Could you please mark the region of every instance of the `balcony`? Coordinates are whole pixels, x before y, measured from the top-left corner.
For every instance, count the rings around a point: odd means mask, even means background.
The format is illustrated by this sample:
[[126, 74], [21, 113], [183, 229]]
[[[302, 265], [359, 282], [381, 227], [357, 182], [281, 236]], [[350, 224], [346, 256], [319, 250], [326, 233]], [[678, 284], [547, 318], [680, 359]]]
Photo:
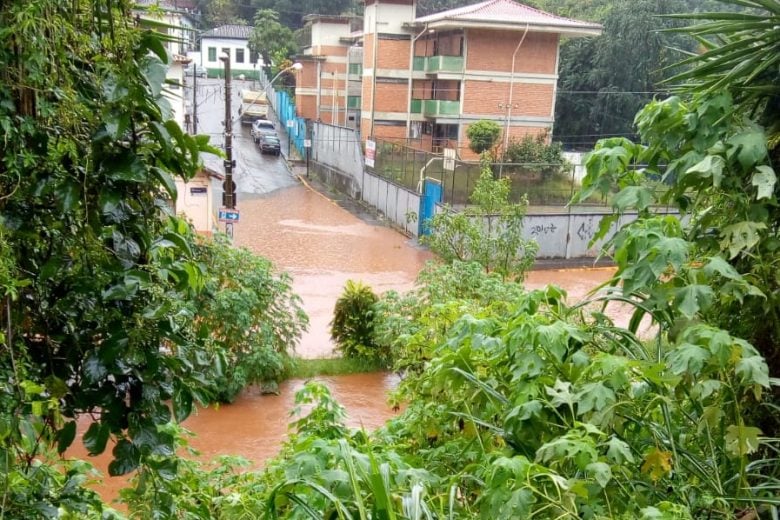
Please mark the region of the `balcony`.
[[[426, 117], [452, 117], [460, 115], [460, 101], [432, 100], [421, 100], [422, 110], [422, 114]], [[412, 107], [414, 109], [414, 101], [421, 101], [419, 100], [413, 100]]]
[[433, 56], [426, 58], [425, 67], [425, 72], [429, 74], [446, 73], [462, 73], [464, 69], [464, 56], [445, 56]]

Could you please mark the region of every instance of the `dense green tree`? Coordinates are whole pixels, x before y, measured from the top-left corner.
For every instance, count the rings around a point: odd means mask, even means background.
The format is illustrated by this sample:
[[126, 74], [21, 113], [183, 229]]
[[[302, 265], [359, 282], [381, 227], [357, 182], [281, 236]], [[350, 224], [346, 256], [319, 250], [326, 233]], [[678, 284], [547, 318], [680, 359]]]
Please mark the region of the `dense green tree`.
[[277, 66], [295, 54], [298, 49], [297, 43], [292, 30], [281, 23], [277, 12], [269, 9], [262, 9], [256, 13], [254, 29], [249, 41], [249, 47], [251, 51], [256, 53], [262, 57], [264, 63], [269, 67], [273, 64]]
[[[199, 151], [210, 150], [207, 137], [187, 136], [171, 119], [171, 108], [163, 94], [167, 60], [163, 34], [136, 29], [129, 1], [16, 1], [0, 3], [0, 27], [14, 29], [0, 30], [0, 149], [0, 240], [6, 243], [14, 280], [0, 289], [3, 330], [0, 367], [9, 397], [0, 413], [3, 510], [41, 510], [78, 507], [78, 502], [63, 505], [53, 486], [35, 474], [52, 440], [62, 452], [74, 441], [77, 416], [90, 413], [96, 419], [83, 438], [90, 453], [102, 453], [111, 437], [117, 442], [109, 472], [122, 475], [137, 468], [151, 452], [173, 451], [173, 437], [157, 429], [160, 425], [189, 416], [194, 400], [208, 400], [204, 379], [214, 372], [211, 355], [193, 333], [190, 300], [201, 288], [203, 270], [192, 255], [190, 226], [170, 213], [168, 200], [175, 197], [174, 176], [189, 179], [198, 169]], [[25, 490], [36, 502], [25, 502]]]
[[287, 0], [253, 0], [252, 4], [257, 10], [268, 9], [276, 11], [279, 15], [279, 21], [284, 25], [292, 29], [296, 29], [302, 27], [304, 23], [303, 20], [304, 16], [311, 14], [323, 14], [338, 15], [354, 13], [358, 10], [357, 4], [363, 3], [352, 0], [303, 0], [299, 1]]
[[495, 121], [489, 120], [480, 120], [470, 125], [467, 130], [467, 136], [469, 140], [469, 147], [474, 153], [481, 154], [484, 152], [490, 152], [496, 145], [501, 134], [501, 127]]
[[202, 0], [199, 4], [203, 17], [203, 23], [208, 28], [218, 27], [224, 25], [234, 24], [245, 25], [252, 17], [247, 15], [246, 9], [242, 7], [242, 3], [235, 0]]

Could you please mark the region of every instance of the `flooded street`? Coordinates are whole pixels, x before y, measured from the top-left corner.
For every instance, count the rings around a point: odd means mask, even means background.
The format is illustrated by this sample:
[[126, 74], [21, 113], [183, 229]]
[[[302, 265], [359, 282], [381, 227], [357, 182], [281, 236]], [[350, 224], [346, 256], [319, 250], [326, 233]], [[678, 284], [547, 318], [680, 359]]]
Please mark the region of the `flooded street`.
[[[379, 293], [392, 289], [402, 291], [411, 289], [419, 271], [433, 256], [410, 239], [391, 229], [362, 220], [292, 176], [281, 158], [260, 156], [245, 127], [236, 135], [237, 179], [241, 217], [234, 230], [235, 243], [271, 260], [277, 268], [292, 274], [294, 291], [302, 297], [304, 308], [310, 318], [310, 325], [297, 348], [297, 355], [307, 358], [329, 357], [335, 355], [328, 328], [335, 303], [348, 279], [363, 281]], [[268, 458], [277, 454], [287, 434], [295, 392], [303, 386], [303, 380], [291, 380], [280, 384], [280, 395], [260, 395], [258, 388], [249, 388], [233, 404], [197, 410], [183, 425], [196, 435], [189, 441], [205, 461], [220, 455], [238, 455], [251, 460], [253, 468], [261, 468]], [[385, 393], [397, 384], [397, 376], [385, 372], [322, 378], [334, 396], [347, 409], [349, 425], [374, 430], [395, 413], [386, 405]], [[539, 271], [530, 274], [526, 282], [527, 288], [538, 288], [551, 283], [567, 289], [571, 301], [577, 301], [590, 290], [607, 280], [612, 273], [610, 269]], [[213, 94], [201, 109], [201, 127], [220, 143], [218, 97]], [[106, 476], [111, 449], [99, 457], [88, 457], [79, 439], [67, 455], [89, 460]], [[97, 488], [108, 501], [117, 497], [119, 489], [127, 484], [127, 479], [107, 477]], [[217, 83], [205, 83], [204, 93], [218, 90]], [[87, 428], [90, 420], [84, 417], [79, 426], [80, 436]]]
[[268, 196], [245, 200], [241, 207], [242, 220], [235, 228], [235, 242], [273, 261], [276, 266], [288, 272], [293, 276], [295, 292], [302, 297], [305, 309], [310, 318], [310, 328], [301, 341], [297, 353], [303, 358], [329, 357], [333, 355], [333, 345], [329, 336], [329, 325], [336, 300], [341, 293], [347, 280], [359, 280], [370, 285], [378, 294], [391, 289], [408, 291], [425, 262], [433, 258], [430, 253], [417, 247], [408, 239], [390, 228], [366, 224], [319, 193], [299, 184]]

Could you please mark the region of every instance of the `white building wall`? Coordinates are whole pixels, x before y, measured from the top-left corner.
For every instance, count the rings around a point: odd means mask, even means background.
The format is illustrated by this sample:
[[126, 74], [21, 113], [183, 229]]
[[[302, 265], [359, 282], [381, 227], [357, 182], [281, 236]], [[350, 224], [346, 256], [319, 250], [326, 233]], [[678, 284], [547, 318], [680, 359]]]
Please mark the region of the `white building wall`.
[[[259, 70], [261, 66], [261, 59], [254, 66], [250, 59], [250, 52], [248, 46], [248, 40], [231, 39], [221, 38], [210, 38], [204, 37], [201, 41], [201, 56], [200, 58], [202, 66], [208, 69], [221, 69], [225, 67], [219, 58], [224, 49], [229, 49], [231, 61], [231, 69], [236, 70]], [[243, 62], [236, 61], [237, 53], [237, 49], [243, 49], [244, 54], [244, 58]], [[209, 48], [215, 48], [214, 60], [209, 60]]]
[[409, 34], [409, 31], [404, 29], [402, 25], [414, 22], [415, 14], [415, 7], [411, 5], [381, 4], [374, 4], [365, 7], [364, 16], [364, 34], [372, 33], [376, 32], [380, 33], [401, 34]]
[[186, 183], [177, 177], [176, 181], [177, 193], [177, 197], [175, 209], [177, 214], [182, 214], [190, 221], [197, 232], [202, 233], [211, 233], [216, 223], [211, 209], [213, 205], [213, 193], [209, 177], [202, 172]]
[[311, 46], [341, 46], [340, 38], [349, 36], [350, 32], [350, 27], [349, 23], [331, 23], [320, 22], [312, 24], [312, 33]]

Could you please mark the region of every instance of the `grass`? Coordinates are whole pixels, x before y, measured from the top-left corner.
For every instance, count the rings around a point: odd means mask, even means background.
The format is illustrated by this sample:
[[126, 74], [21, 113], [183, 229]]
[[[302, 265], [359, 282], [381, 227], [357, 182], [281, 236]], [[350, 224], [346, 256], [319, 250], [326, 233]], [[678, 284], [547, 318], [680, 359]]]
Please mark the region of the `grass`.
[[351, 358], [328, 358], [310, 359], [296, 358], [289, 377], [294, 378], [306, 379], [317, 376], [331, 376], [370, 372], [386, 370], [386, 368], [377, 362], [363, 359]]

